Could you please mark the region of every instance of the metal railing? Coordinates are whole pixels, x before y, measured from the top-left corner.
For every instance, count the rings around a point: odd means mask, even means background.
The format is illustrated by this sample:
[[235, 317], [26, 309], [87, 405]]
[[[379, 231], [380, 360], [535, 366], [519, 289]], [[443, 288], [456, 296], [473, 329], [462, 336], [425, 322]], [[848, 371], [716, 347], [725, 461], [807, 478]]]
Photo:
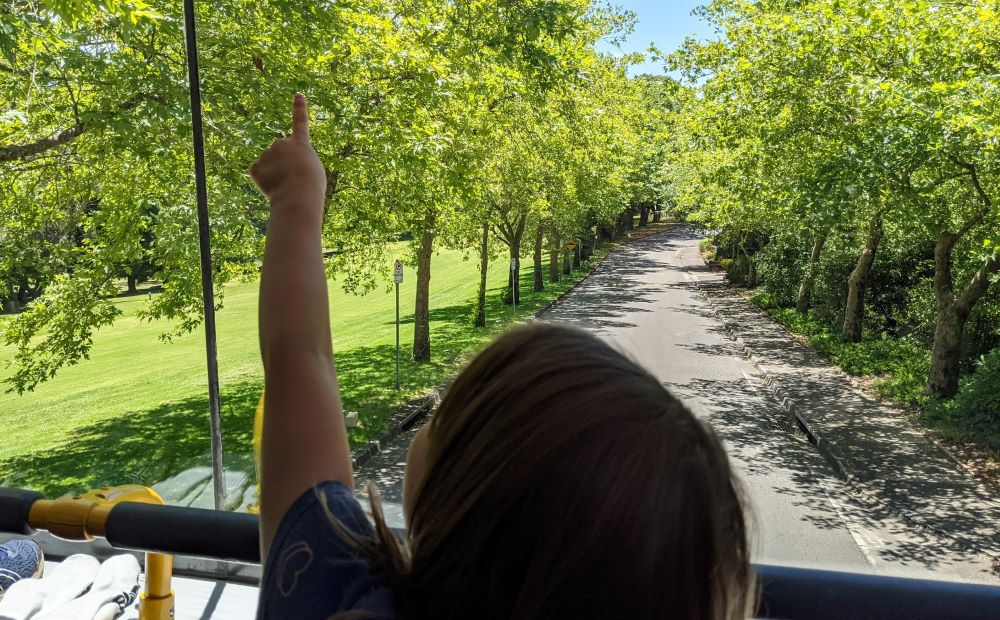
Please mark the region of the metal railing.
[[[946, 618], [1000, 618], [1000, 586], [933, 581], [756, 564], [755, 568], [761, 589], [757, 618], [808, 618], [812, 619], [877, 618], [939, 619]], [[253, 515], [192, 508], [137, 503], [126, 501], [109, 507], [103, 520], [103, 536], [111, 545], [120, 549], [199, 557], [253, 564], [260, 563], [258, 518]], [[39, 529], [37, 503], [43, 501], [53, 504], [75, 500], [46, 500], [37, 492], [0, 488], [0, 532], [30, 535]]]

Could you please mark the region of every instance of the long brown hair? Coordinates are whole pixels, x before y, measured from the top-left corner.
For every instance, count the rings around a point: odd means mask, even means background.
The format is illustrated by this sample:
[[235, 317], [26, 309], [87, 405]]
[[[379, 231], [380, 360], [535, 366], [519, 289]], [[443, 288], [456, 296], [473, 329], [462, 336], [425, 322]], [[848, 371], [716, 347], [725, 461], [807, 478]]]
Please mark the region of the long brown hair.
[[393, 588], [401, 618], [676, 618], [733, 619], [751, 614], [754, 596], [743, 508], [729, 462], [715, 434], [647, 372], [598, 339], [582, 331], [537, 322], [506, 333], [478, 355], [457, 378], [430, 422], [427, 468], [414, 500], [405, 544], [399, 545], [385, 526], [374, 500], [377, 540], [365, 545]]

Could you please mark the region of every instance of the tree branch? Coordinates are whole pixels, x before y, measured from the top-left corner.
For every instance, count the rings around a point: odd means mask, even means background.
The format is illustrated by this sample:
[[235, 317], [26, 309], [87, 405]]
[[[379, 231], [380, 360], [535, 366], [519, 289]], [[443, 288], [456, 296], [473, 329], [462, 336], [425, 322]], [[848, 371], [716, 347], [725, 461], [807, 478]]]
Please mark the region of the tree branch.
[[966, 221], [962, 227], [957, 233], [958, 238], [962, 236], [983, 221], [990, 211], [992, 204], [990, 197], [984, 191], [978, 177], [978, 172], [975, 165], [963, 162], [953, 157], [949, 158], [958, 166], [965, 169], [970, 178], [971, 183], [982, 203], [982, 208]]
[[[47, 137], [28, 143], [0, 146], [0, 163], [11, 161], [23, 161], [69, 142], [83, 134], [88, 128], [84, 122], [78, 122], [71, 126]], [[161, 103], [166, 103], [166, 99], [160, 95], [141, 93], [119, 105], [117, 112], [107, 113], [107, 117], [112, 117], [119, 113], [130, 111], [144, 101], [155, 101]]]
[[506, 243], [510, 246], [514, 241], [514, 231], [508, 217], [508, 212], [503, 212], [497, 211], [497, 212], [501, 219], [496, 225], [496, 228], [500, 233]]
[[526, 225], [527, 217], [527, 212], [522, 212], [518, 220], [515, 232], [514, 241], [519, 245]]
[[1000, 255], [994, 254], [976, 272], [972, 279], [963, 291], [956, 302], [959, 311], [967, 316], [977, 301], [984, 296], [990, 285], [990, 275], [1000, 271]]
[[80, 122], [51, 136], [29, 143], [12, 145], [0, 147], [0, 162], [24, 160], [69, 142], [85, 132], [85, 124]]

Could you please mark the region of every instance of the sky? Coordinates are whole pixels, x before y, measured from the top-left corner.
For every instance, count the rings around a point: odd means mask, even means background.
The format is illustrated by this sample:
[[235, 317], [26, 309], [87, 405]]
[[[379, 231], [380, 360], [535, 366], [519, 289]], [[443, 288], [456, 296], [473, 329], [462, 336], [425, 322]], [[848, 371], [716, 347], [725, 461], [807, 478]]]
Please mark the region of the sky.
[[[690, 14], [695, 7], [706, 4], [708, 0], [615, 0], [621, 7], [637, 14], [638, 22], [633, 33], [621, 47], [621, 51], [628, 53], [635, 52], [644, 53], [650, 43], [654, 43], [661, 51], [668, 52], [677, 49], [686, 37], [705, 38], [711, 34], [709, 27], [696, 17]], [[662, 74], [666, 71], [661, 63], [647, 62], [632, 69], [631, 74], [653, 73]], [[615, 47], [603, 42], [599, 47], [601, 51], [619, 53]]]

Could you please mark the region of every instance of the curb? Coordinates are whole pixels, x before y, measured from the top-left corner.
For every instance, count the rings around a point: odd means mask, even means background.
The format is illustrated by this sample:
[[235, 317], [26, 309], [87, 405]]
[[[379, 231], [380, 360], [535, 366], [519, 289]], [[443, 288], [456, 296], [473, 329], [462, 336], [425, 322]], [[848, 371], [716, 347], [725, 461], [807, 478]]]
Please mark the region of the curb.
[[793, 402], [788, 391], [777, 382], [758, 356], [738, 334], [734, 323], [725, 319], [706, 288], [696, 280], [692, 280], [701, 295], [707, 300], [712, 312], [721, 323], [729, 339], [735, 342], [743, 355], [758, 372], [771, 393], [778, 401], [787, 415], [787, 421], [798, 427], [855, 495], [869, 504], [885, 509], [909, 524], [933, 533], [991, 561], [995, 564], [1000, 563], [1000, 556], [986, 549], [981, 545], [930, 524], [878, 495], [856, 474], [853, 464], [837, 450], [836, 445], [823, 437], [822, 433], [803, 415], [801, 408]]
[[583, 277], [541, 308], [532, 316], [527, 318], [525, 322], [537, 321], [544, 314], [561, 302], [565, 297], [590, 278], [593, 274], [605, 261], [618, 246], [612, 246], [590, 269]]
[[848, 460], [837, 452], [834, 444], [824, 439], [822, 435], [801, 412], [801, 408], [792, 401], [791, 396], [776, 380], [760, 359], [738, 334], [733, 323], [724, 319], [704, 288], [698, 285], [699, 290], [708, 300], [713, 312], [717, 316], [730, 339], [736, 342], [744, 356], [758, 372], [771, 393], [778, 401], [788, 416], [787, 422], [799, 428], [808, 439], [833, 467], [839, 476], [851, 482], [857, 479]]
[[[382, 446], [389, 444], [424, 418], [439, 404], [451, 382], [450, 380], [425, 395], [412, 399], [401, 406], [392, 414], [387, 422], [387, 428], [375, 439], [352, 451], [352, 465], [354, 469], [361, 468], [373, 457], [382, 451]], [[647, 238], [642, 237], [638, 239], [626, 239], [613, 244], [599, 261], [590, 267], [590, 271], [566, 290], [526, 319], [526, 322], [539, 320], [542, 314], [548, 311], [559, 303], [570, 293], [590, 278], [610, 255], [621, 246], [629, 242]], [[673, 224], [663, 232], [667, 232], [681, 225]]]
[[382, 446], [390, 443], [403, 433], [411, 428], [419, 421], [430, 413], [438, 405], [446, 390], [448, 385], [447, 383], [434, 389], [428, 394], [412, 399], [401, 406], [392, 414], [387, 422], [387, 427], [377, 439], [371, 441], [352, 452], [352, 465], [354, 469], [362, 467], [373, 457], [382, 451]]
[[[812, 348], [804, 342], [804, 338], [789, 329], [785, 326], [775, 322], [776, 326], [791, 338], [801, 343], [824, 360], [839, 377], [849, 383], [857, 392], [906, 418], [912, 418], [913, 412], [910, 406], [890, 401], [884, 401], [876, 395], [871, 394], [868, 388], [855, 377], [847, 373], [823, 353]], [[988, 488], [994, 491], [1000, 491], [1000, 487], [991, 481], [980, 478], [977, 472], [953, 453], [952, 449], [938, 438], [932, 430], [918, 425], [917, 431], [930, 443], [937, 449], [939, 453], [952, 462], [961, 471], [979, 480]], [[754, 305], [749, 300], [744, 297], [745, 302]], [[768, 316], [768, 320], [774, 321], [774, 319]]]

